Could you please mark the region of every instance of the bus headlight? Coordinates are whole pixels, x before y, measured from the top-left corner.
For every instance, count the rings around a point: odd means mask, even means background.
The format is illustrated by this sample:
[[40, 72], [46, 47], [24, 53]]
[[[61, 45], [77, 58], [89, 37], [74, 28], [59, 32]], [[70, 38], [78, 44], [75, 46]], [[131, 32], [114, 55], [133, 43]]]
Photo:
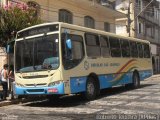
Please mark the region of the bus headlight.
[[17, 83], [15, 84], [19, 87], [23, 87], [25, 86], [19, 83]]
[[49, 87], [57, 85], [63, 82], [62, 80], [58, 81], [57, 81], [49, 83], [48, 87], [49, 85]]

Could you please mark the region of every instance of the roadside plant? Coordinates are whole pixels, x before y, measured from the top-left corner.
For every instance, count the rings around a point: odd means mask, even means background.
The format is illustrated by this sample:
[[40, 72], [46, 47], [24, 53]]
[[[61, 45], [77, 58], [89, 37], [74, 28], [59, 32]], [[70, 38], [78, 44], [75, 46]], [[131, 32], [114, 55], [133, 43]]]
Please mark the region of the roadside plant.
[[38, 24], [42, 22], [37, 14], [37, 9], [33, 8], [35, 7], [30, 7], [26, 4], [22, 3], [24, 4], [10, 4], [1, 8], [0, 9], [0, 47], [5, 46], [6, 46], [9, 41], [14, 40], [15, 36], [16, 36], [16, 32], [27, 27]]

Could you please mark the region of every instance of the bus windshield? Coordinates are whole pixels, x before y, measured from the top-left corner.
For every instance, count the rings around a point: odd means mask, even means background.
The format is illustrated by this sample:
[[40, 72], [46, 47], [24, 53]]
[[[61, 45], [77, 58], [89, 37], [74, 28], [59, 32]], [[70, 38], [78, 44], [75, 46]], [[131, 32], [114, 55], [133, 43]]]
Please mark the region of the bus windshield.
[[26, 39], [19, 41], [16, 42], [15, 63], [16, 72], [24, 72], [37, 71], [51, 69], [57, 69], [59, 65], [59, 43], [58, 34], [53, 34], [51, 35], [38, 37], [25, 40]]

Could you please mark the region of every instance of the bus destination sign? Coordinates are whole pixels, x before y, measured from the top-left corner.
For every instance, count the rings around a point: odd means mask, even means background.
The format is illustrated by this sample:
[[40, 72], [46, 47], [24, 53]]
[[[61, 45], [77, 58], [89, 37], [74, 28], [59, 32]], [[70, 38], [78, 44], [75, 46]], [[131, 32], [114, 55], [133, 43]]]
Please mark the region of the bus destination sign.
[[59, 25], [57, 24], [55, 25], [49, 25], [37, 27], [23, 31], [18, 33], [17, 38], [17, 39], [22, 38], [26, 38], [24, 37], [31, 36], [41, 34], [51, 32], [58, 31], [59, 29]]

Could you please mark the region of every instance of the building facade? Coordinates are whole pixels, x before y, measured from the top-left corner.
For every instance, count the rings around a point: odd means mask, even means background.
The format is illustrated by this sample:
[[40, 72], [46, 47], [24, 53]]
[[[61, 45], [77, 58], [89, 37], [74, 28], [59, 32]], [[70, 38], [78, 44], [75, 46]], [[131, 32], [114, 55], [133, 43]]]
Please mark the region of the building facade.
[[142, 39], [147, 40], [151, 42], [151, 51], [152, 55], [153, 67], [154, 73], [160, 73], [160, 35], [159, 37], [160, 31], [160, 2], [159, 2], [156, 0], [117, 0], [116, 3], [116, 10], [117, 10], [127, 15], [127, 18], [119, 19], [117, 19], [117, 24], [120, 24], [127, 25], [122, 27], [117, 25], [116, 28], [116, 33], [119, 34], [126, 36], [128, 36]]
[[[7, 63], [7, 58], [6, 49], [4, 47], [0, 47], [0, 71], [3, 67], [3, 65]], [[0, 8], [7, 4], [6, 1], [2, 0], [0, 0]]]
[[[56, 21], [65, 22], [78, 25], [81, 26], [90, 27], [88, 28], [93, 28], [110, 32], [115, 33], [116, 31], [115, 21], [117, 18], [121, 18], [125, 17], [125, 14], [122, 13], [115, 10], [112, 4], [106, 4], [108, 2], [101, 2], [101, 0], [31, 0], [33, 1], [27, 0], [10, 0], [10, 2], [15, 3], [21, 3], [22, 1], [26, 3], [31, 6], [35, 7], [37, 10], [37, 15], [39, 15], [44, 22], [54, 22]], [[112, 3], [113, 0], [109, 0], [112, 1], [109, 3]]]

